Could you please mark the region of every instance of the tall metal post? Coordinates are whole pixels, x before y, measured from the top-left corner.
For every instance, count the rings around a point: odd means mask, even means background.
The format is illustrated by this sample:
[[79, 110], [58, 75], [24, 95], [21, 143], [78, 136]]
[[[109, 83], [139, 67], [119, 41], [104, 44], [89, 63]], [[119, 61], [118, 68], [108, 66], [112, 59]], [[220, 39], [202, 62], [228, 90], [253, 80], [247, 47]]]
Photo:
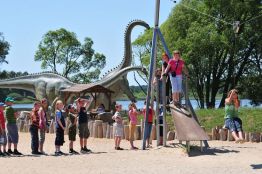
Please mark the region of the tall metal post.
[[160, 115], [159, 109], [159, 105], [160, 101], [159, 98], [160, 100], [159, 95], [160, 97], [159, 93], [160, 95], [159, 89], [160, 91], [159, 86], [160, 81], [159, 83], [159, 77], [157, 77], [156, 84], [156, 108], [155, 106], [156, 110], [156, 117], [155, 115], [156, 119], [156, 128], [157, 142], [157, 146], [159, 146], [160, 135], [160, 131], [159, 118], [159, 113]]
[[[151, 55], [150, 66], [149, 80], [147, 93], [146, 104], [146, 116], [144, 126], [143, 140], [142, 149], [145, 150], [146, 144], [146, 135], [148, 128], [148, 122], [149, 108], [151, 96], [152, 81], [154, 72], [154, 68], [156, 63], [156, 55], [157, 47], [156, 49], [157, 37], [157, 29], [159, 22], [159, 14], [160, 0], [156, 0], [155, 17], [155, 23], [153, 36], [152, 43]], [[151, 109], [153, 109], [152, 107]]]
[[163, 112], [162, 110], [163, 114], [163, 146], [166, 146], [166, 142], [167, 136], [166, 131], [167, 133], [166, 128], [166, 76], [163, 76], [162, 81], [162, 96]]

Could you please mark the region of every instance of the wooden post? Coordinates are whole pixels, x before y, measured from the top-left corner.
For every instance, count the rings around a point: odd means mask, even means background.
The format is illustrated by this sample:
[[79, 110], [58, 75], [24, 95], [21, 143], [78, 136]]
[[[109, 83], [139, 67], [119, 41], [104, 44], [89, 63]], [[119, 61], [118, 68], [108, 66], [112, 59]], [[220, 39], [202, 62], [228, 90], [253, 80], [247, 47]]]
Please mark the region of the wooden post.
[[125, 139], [128, 140], [129, 140], [129, 125], [124, 125], [124, 129]]
[[169, 131], [167, 134], [167, 141], [171, 141], [174, 140], [175, 135], [174, 131]]
[[106, 134], [106, 138], [109, 139], [110, 139], [110, 126], [111, 125], [107, 124]]
[[108, 123], [102, 123], [103, 134], [103, 138], [106, 138], [107, 126]]
[[217, 140], [217, 132], [216, 128], [212, 128], [212, 140]]
[[234, 139], [232, 135], [232, 132], [230, 131], [228, 131], [228, 134], [227, 141], [234, 141]]
[[249, 133], [249, 141], [252, 142], [260, 142], [260, 133], [256, 132], [251, 132], [253, 133]]
[[221, 129], [219, 129], [219, 134], [220, 138], [218, 138], [222, 141], [226, 141], [227, 140], [228, 130], [223, 128]]
[[243, 133], [245, 134], [245, 141], [248, 142], [249, 142], [249, 133], [247, 132]]
[[111, 139], [114, 138], [114, 127], [112, 126], [110, 126], [110, 137]]

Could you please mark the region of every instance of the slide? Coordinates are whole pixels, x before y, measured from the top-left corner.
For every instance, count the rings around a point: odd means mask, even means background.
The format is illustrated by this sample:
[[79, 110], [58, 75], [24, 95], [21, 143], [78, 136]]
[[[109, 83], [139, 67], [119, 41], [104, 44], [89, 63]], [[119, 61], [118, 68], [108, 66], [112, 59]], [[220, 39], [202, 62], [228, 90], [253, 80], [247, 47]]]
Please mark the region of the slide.
[[181, 141], [202, 141], [209, 140], [209, 138], [205, 131], [203, 130], [191, 114], [185, 108], [181, 107], [173, 106], [175, 105], [171, 104], [169, 106], [171, 110], [171, 113], [173, 117], [174, 123], [176, 129], [177, 139]]

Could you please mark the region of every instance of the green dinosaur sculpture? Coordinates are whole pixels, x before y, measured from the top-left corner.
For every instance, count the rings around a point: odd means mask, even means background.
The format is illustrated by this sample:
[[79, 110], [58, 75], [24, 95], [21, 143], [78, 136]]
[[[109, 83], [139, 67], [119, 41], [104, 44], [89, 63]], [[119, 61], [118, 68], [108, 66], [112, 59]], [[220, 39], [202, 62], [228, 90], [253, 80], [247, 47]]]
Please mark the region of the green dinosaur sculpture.
[[[61, 97], [60, 91], [67, 88], [72, 86], [76, 84], [66, 78], [58, 74], [51, 72], [44, 72], [40, 73], [24, 76], [17, 77], [10, 79], [0, 80], [0, 88], [11, 88], [22, 89], [30, 91], [34, 93], [37, 99], [47, 98], [49, 102], [53, 101], [57, 97]], [[138, 25], [143, 26], [149, 30], [149, 26], [146, 22], [139, 20], [132, 20], [128, 25], [125, 32], [124, 41], [125, 48], [124, 49], [124, 56], [122, 62], [115, 68], [109, 71], [98, 81], [93, 83], [95, 85], [100, 85], [110, 89], [116, 92], [112, 95], [112, 99], [115, 100], [124, 93], [128, 96], [130, 100], [134, 101], [135, 98], [130, 90], [128, 82], [126, 77], [128, 72], [133, 71], [141, 71], [146, 73], [144, 68], [140, 66], [131, 66], [132, 56], [131, 37], [131, 33], [133, 28]], [[103, 97], [99, 99], [103, 102]]]

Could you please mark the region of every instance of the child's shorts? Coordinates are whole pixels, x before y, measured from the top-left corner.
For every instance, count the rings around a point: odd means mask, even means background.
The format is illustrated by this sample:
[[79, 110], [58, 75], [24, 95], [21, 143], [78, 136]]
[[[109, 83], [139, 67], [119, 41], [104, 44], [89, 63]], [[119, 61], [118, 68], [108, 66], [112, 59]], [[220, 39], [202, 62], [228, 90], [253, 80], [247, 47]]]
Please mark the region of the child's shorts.
[[78, 126], [79, 130], [79, 137], [81, 138], [85, 138], [85, 139], [89, 138], [90, 134], [88, 127], [88, 124], [86, 123], [83, 123], [79, 124], [79, 128]]
[[55, 145], [58, 146], [62, 146], [63, 145], [65, 141], [64, 140], [64, 130], [61, 128], [57, 128], [56, 131]]
[[242, 131], [242, 122], [240, 118], [236, 117], [232, 118], [227, 118], [225, 121], [225, 127], [231, 131], [231, 132], [235, 131], [236, 132]]
[[6, 145], [7, 143], [7, 138], [5, 130], [2, 130], [2, 134], [0, 134], [0, 144], [2, 145]]
[[18, 133], [18, 129], [16, 124], [7, 124], [6, 126], [7, 130], [7, 134], [8, 142], [10, 143], [17, 144], [18, 142], [19, 137]]
[[72, 127], [70, 127], [68, 132], [69, 140], [70, 141], [75, 141], [76, 139], [76, 126]]
[[114, 123], [113, 126], [114, 132], [114, 136], [121, 137], [123, 136], [123, 125], [122, 124]]

